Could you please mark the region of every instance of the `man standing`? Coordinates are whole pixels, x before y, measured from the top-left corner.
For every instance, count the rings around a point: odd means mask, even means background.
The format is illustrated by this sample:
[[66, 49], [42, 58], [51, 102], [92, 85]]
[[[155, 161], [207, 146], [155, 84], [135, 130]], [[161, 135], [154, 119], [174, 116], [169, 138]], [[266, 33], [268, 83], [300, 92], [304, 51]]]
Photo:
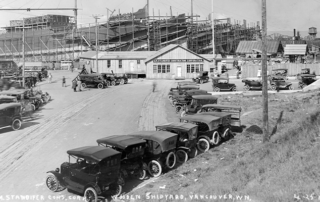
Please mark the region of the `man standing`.
[[78, 79], [77, 84], [78, 91], [82, 91], [81, 88], [81, 81], [79, 80]]
[[72, 87], [74, 90], [74, 92], [78, 92], [76, 91], [77, 83], [75, 79], [72, 83]]
[[62, 82], [62, 87], [66, 87], [66, 79], [63, 75]]

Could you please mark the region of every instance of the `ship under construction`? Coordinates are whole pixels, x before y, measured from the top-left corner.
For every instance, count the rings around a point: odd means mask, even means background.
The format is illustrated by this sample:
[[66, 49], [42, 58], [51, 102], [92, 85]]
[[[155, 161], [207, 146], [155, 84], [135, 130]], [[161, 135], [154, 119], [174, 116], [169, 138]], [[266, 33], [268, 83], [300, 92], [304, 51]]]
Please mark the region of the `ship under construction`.
[[[145, 7], [135, 12], [110, 16], [108, 22], [100, 23], [94, 23], [83, 26], [78, 26], [74, 16], [58, 15], [48, 15], [26, 18], [23, 20], [14, 20], [10, 21], [10, 26], [4, 27], [5, 32], [0, 35], [0, 60], [7, 60], [22, 61], [24, 52], [25, 61], [57, 62], [66, 60], [77, 61], [80, 55], [89, 50], [110, 51], [156, 51], [170, 44], [180, 44], [197, 53], [202, 54], [207, 54], [212, 53], [212, 20], [195, 21], [194, 16], [189, 16], [182, 14], [175, 16], [149, 16]], [[230, 18], [214, 20], [214, 41], [216, 54], [229, 55], [235, 54], [236, 49], [240, 41], [247, 40], [258, 40], [261, 36], [260, 22], [247, 24], [245, 20], [241, 22], [237, 21], [231, 22]]]

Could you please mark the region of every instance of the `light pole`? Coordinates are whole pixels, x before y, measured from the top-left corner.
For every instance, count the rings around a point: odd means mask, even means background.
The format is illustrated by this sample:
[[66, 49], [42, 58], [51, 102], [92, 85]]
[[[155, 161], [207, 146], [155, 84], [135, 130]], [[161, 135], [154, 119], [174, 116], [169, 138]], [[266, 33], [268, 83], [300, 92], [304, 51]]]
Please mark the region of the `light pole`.
[[23, 59], [22, 74], [22, 87], [25, 87], [25, 22], [23, 17], [23, 26], [22, 30], [23, 28], [22, 43], [22, 55]]
[[98, 24], [97, 20], [101, 18], [98, 18], [101, 16], [96, 15], [92, 17], [96, 18], [95, 19], [96, 27], [96, 63], [97, 73], [99, 72], [98, 67], [98, 55], [99, 51], [98, 40]]

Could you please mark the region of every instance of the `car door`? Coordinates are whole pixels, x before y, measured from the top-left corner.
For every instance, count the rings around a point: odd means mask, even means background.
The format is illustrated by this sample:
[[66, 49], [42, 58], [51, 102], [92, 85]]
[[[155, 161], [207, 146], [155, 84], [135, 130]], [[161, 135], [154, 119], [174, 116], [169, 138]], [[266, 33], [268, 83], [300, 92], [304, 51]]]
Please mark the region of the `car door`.
[[4, 114], [5, 109], [1, 110], [0, 111], [0, 127], [5, 127], [7, 125], [6, 121], [5, 112]]

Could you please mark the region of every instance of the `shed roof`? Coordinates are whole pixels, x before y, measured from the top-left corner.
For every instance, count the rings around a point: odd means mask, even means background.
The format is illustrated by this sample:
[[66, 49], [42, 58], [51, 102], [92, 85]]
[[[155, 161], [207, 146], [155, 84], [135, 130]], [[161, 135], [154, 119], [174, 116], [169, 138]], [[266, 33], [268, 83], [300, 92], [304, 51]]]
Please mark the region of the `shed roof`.
[[284, 55], [306, 55], [307, 51], [307, 44], [287, 44], [284, 50]]
[[152, 59], [153, 61], [153, 59], [165, 54], [170, 51], [180, 47], [181, 48], [205, 60], [210, 62], [210, 60], [190, 50], [184, 47], [177, 44], [171, 44], [157, 51], [153, 54], [148, 57], [145, 62], [146, 63], [150, 62]]
[[[118, 59], [128, 59], [126, 60], [134, 59], [132, 60], [137, 59], [144, 60], [149, 56], [157, 52], [155, 51], [113, 51], [111, 52], [99, 52], [98, 57], [99, 60]], [[80, 56], [80, 58], [85, 59], [95, 59], [96, 57], [96, 52], [94, 51], [88, 51]]]
[[[253, 49], [262, 51], [262, 41], [240, 41], [240, 42], [237, 48], [236, 53], [243, 54], [248, 54], [252, 53]], [[272, 54], [276, 54], [278, 51], [279, 45], [280, 47], [280, 42], [278, 41], [267, 41], [267, 53]]]

